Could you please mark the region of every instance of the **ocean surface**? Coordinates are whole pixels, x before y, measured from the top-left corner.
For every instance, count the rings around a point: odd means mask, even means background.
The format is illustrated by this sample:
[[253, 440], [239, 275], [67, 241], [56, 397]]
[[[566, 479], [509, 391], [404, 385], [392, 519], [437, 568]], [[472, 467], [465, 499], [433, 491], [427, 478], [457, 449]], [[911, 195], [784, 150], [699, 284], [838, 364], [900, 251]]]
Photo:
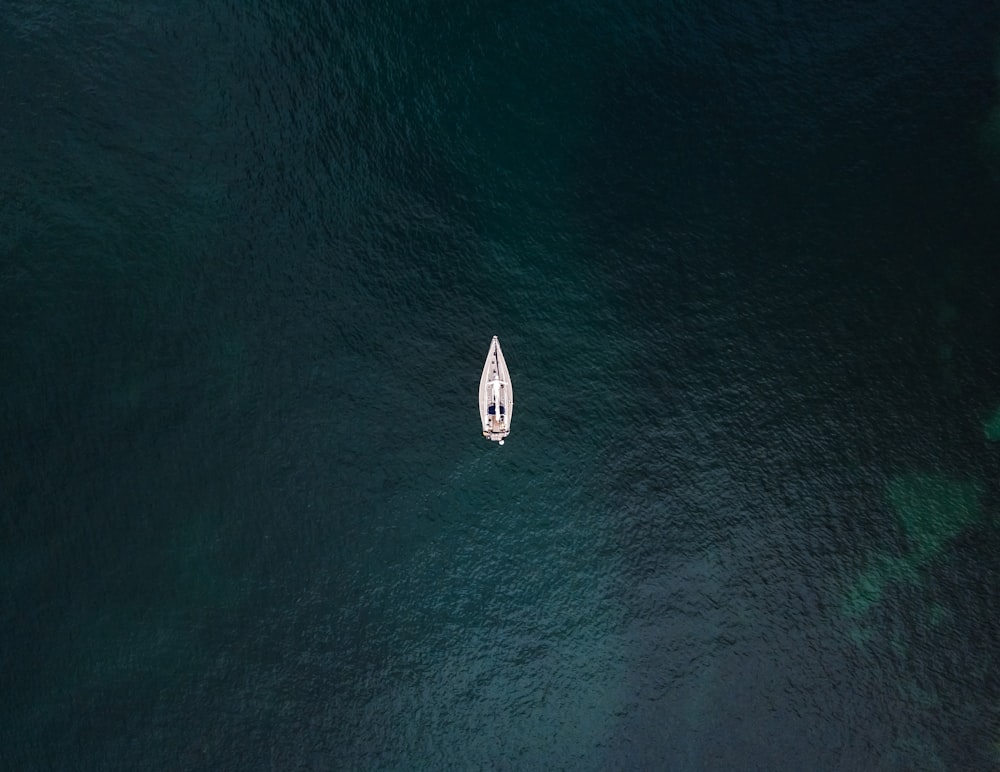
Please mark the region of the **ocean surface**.
[[[0, 768], [15, 770], [990, 770], [1000, 763], [1000, 10], [986, 0], [849, 2], [586, 0], [582, 2], [335, 2], [331, 0], [4, 0], [0, 19]], [[492, 335], [502, 341], [518, 404], [504, 448], [480, 437], [478, 380]]]

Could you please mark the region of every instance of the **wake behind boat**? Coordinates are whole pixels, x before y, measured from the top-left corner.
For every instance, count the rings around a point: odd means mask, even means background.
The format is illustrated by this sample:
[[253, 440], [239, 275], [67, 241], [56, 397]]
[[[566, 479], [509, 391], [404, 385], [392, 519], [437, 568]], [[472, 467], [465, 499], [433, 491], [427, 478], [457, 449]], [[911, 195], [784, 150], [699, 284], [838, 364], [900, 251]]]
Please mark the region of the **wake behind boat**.
[[497, 336], [493, 336], [480, 381], [479, 400], [483, 436], [502, 445], [505, 437], [509, 434], [513, 403], [513, 393], [509, 373]]

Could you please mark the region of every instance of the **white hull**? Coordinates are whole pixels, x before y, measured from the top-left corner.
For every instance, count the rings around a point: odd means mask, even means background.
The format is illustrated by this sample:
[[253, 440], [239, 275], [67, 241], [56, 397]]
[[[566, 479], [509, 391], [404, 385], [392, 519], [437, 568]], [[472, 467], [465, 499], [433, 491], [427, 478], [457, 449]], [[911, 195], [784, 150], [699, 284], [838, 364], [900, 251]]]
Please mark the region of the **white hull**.
[[513, 407], [513, 392], [509, 372], [497, 338], [493, 336], [481, 378], [479, 392], [479, 403], [483, 436], [502, 444], [505, 437], [509, 434]]

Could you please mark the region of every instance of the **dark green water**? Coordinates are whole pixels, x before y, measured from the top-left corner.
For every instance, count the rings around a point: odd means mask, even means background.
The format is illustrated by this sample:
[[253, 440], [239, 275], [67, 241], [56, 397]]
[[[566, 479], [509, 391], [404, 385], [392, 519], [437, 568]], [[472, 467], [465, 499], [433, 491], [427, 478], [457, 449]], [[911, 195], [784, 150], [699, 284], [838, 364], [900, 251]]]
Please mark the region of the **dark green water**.
[[[1000, 762], [1000, 475], [1000, 93], [997, 88], [1000, 12], [994, 3], [617, 3], [49, 2], [7, 1], [0, 9], [0, 684], [0, 766], [12, 769], [500, 769], [839, 770], [992, 769]], [[503, 343], [518, 401], [510, 438], [502, 449], [481, 439], [475, 389], [492, 334]]]

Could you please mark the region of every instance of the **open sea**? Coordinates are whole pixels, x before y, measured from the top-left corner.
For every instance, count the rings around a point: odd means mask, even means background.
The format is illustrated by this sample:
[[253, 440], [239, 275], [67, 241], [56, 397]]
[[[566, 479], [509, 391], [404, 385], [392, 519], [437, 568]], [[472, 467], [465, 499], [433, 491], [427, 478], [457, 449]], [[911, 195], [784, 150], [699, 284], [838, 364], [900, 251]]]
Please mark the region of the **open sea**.
[[[994, 1], [583, 0], [339, 2], [335, 0], [3, 0], [0, 20], [0, 768], [12, 770], [994, 770], [1000, 768], [1000, 5]], [[504, 447], [482, 438], [476, 389], [492, 335], [500, 336], [518, 402]]]

